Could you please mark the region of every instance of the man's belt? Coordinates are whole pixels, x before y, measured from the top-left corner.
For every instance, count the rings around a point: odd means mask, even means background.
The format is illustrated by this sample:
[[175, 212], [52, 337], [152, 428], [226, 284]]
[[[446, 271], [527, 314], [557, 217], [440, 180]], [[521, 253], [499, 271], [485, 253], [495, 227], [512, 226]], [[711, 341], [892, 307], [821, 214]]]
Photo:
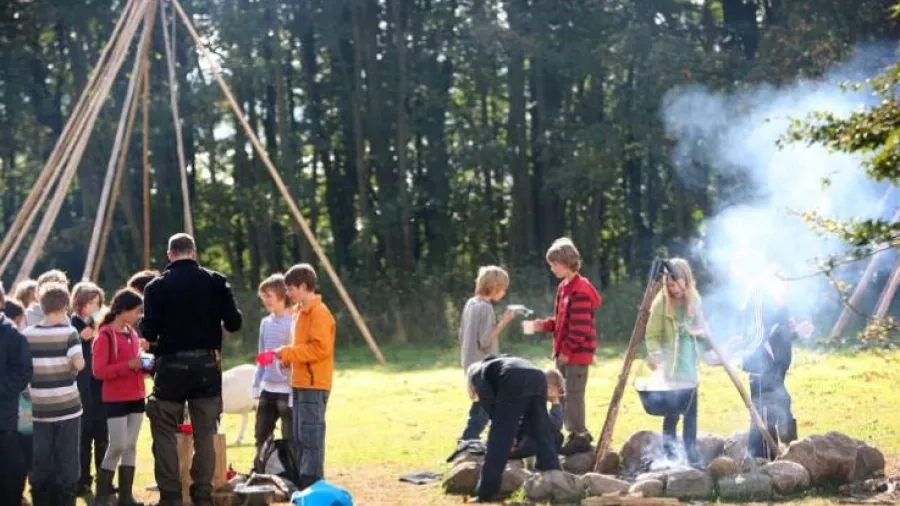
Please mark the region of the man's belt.
[[175, 358], [191, 358], [216, 357], [216, 350], [204, 349], [202, 350], [198, 350], [180, 351], [169, 354], [168, 355]]

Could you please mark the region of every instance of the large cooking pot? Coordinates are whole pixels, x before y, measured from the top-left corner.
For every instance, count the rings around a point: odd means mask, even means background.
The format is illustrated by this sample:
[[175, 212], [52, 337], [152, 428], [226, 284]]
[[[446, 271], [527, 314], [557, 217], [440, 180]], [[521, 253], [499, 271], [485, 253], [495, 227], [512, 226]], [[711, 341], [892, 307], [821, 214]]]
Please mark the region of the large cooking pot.
[[685, 413], [693, 398], [696, 393], [697, 383], [688, 381], [639, 381], [635, 381], [635, 387], [638, 392], [642, 405], [646, 413], [653, 416], [659, 416], [680, 415]]

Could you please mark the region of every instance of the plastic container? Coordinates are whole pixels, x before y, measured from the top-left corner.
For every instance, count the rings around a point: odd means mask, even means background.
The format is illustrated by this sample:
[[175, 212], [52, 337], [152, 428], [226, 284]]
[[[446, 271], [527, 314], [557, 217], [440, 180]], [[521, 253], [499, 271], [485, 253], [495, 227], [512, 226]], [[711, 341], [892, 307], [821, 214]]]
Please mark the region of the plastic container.
[[257, 354], [256, 359], [258, 364], [264, 367], [271, 365], [276, 360], [276, 354], [274, 350], [267, 350]]
[[144, 371], [152, 371], [155, 361], [154, 355], [147, 353], [140, 354], [141, 366]]
[[184, 424], [180, 424], [177, 428], [177, 432], [183, 434], [191, 434], [193, 433], [192, 424], [188, 423], [182, 423]]
[[295, 506], [353, 506], [352, 498], [348, 491], [324, 480], [320, 480], [304, 490], [293, 494], [290, 503]]

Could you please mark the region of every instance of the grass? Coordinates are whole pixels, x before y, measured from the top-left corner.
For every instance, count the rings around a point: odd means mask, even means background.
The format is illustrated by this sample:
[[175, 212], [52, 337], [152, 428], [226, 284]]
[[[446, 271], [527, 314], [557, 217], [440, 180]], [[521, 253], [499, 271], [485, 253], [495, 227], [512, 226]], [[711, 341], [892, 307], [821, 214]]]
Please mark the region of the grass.
[[[442, 497], [439, 485], [417, 486], [397, 482], [399, 474], [421, 471], [440, 472], [463, 427], [469, 404], [454, 349], [384, 349], [391, 365], [377, 367], [366, 349], [341, 351], [327, 417], [326, 479], [349, 489], [357, 506], [437, 506], [462, 504], [460, 497]], [[886, 454], [890, 467], [900, 460], [900, 412], [896, 402], [900, 373], [900, 352], [852, 354], [831, 353], [827, 355], [799, 351], [788, 380], [801, 435], [838, 430], [876, 446]], [[748, 428], [748, 415], [734, 387], [721, 369], [704, 367], [701, 372], [699, 430], [725, 435]], [[620, 367], [621, 349], [604, 350], [591, 370], [588, 391], [588, 421], [595, 434], [599, 433]], [[619, 449], [630, 433], [642, 429], [659, 429], [662, 420], [644, 414], [634, 390], [627, 388], [615, 430], [614, 447]], [[155, 499], [155, 494], [142, 492], [145, 485], [153, 482], [149, 429], [146, 422], [141, 433], [137, 482], [144, 500]], [[251, 444], [228, 447], [227, 460], [239, 471], [247, 471], [254, 455]], [[542, 366], [550, 365], [545, 345], [509, 345], [505, 350], [532, 358]], [[224, 430], [230, 443], [234, 439], [239, 423], [239, 416], [224, 416]], [[828, 504], [828, 499], [805, 499], [804, 505]], [[253, 416], [244, 439], [251, 442]]]

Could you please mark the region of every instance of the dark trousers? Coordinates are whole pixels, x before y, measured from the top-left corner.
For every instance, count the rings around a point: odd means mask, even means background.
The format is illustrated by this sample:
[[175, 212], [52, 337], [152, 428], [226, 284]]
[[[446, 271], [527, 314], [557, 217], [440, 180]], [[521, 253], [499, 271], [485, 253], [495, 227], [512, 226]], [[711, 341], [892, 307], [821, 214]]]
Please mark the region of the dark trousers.
[[33, 434], [23, 434], [19, 433], [19, 441], [23, 459], [24, 471], [26, 476], [30, 476], [33, 468]]
[[193, 430], [194, 453], [191, 469], [192, 483], [190, 493], [193, 502], [211, 502], [215, 460], [214, 442], [220, 415], [222, 411], [221, 388], [221, 371], [218, 363], [212, 353], [194, 352], [175, 356], [164, 356], [157, 360], [153, 393], [148, 401], [146, 409], [150, 423], [155, 476], [162, 501], [180, 501], [182, 495], [176, 438], [177, 428], [183, 419], [184, 405], [186, 401]]
[[298, 485], [301, 489], [310, 485], [324, 476], [324, 460], [326, 427], [325, 416], [329, 395], [328, 391], [319, 390], [295, 389], [293, 391], [293, 434], [296, 444], [298, 471], [300, 476]]
[[282, 439], [292, 441], [293, 423], [292, 409], [290, 405], [290, 394], [274, 393], [263, 390], [260, 394], [257, 411], [255, 431], [255, 439], [257, 452], [265, 442], [273, 433], [277, 422], [280, 418]]
[[488, 414], [479, 402], [472, 402], [468, 415], [467, 423], [460, 440], [477, 440], [481, 438], [481, 434], [487, 426], [490, 420]]
[[71, 494], [74, 498], [75, 489], [81, 474], [79, 458], [81, 427], [81, 417], [72, 419], [52, 422], [33, 422], [33, 466], [31, 480], [33, 490], [45, 491], [52, 488], [57, 493]]
[[0, 467], [2, 471], [0, 475], [0, 504], [17, 506], [21, 504], [24, 491], [27, 471], [18, 432], [14, 430], [0, 431]]
[[670, 458], [675, 458], [677, 454], [677, 426], [680, 418], [683, 418], [682, 437], [684, 446], [688, 461], [692, 463], [698, 462], [700, 458], [697, 449], [698, 389], [694, 389], [689, 403], [683, 415], [668, 415], [664, 417], [663, 424], [663, 440], [664, 448]]
[[[767, 427], [774, 440], [788, 443], [796, 438], [796, 426], [791, 409], [792, 400], [782, 380], [771, 384], [765, 384], [751, 375], [750, 387], [752, 403]], [[768, 448], [760, 430], [751, 419], [748, 448], [752, 457], [771, 459], [778, 455], [778, 448]]]
[[535, 468], [540, 471], [560, 469], [558, 455], [553, 439], [553, 433], [547, 411], [547, 395], [507, 396], [500, 394], [496, 399], [491, 409], [490, 427], [488, 437], [486, 454], [476, 492], [478, 498], [485, 501], [495, 499], [500, 490], [502, 475], [507, 463], [509, 453], [521, 423], [526, 436], [534, 441], [536, 459]]
[[92, 461], [96, 470], [100, 469], [102, 461], [107, 450], [109, 441], [105, 412], [102, 405], [98, 400], [90, 405], [85, 404], [81, 424], [80, 458], [81, 470], [81, 476], [79, 482], [83, 485], [89, 487], [92, 482], [91, 467]]

